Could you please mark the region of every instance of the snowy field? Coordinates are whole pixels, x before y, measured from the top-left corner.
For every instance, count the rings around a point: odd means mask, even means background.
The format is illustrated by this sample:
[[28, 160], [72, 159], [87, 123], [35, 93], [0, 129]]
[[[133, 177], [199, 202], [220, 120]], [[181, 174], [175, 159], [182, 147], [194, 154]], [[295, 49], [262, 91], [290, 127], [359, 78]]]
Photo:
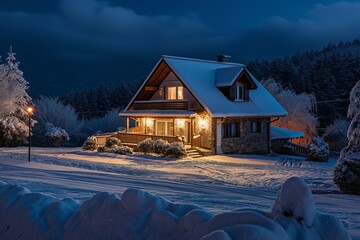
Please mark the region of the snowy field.
[[286, 179], [293, 176], [299, 176], [303, 178], [314, 193], [316, 204], [320, 211], [333, 215], [340, 219], [351, 234], [354, 239], [360, 239], [360, 196], [343, 195], [332, 182], [332, 175], [335, 158], [328, 163], [318, 163], [308, 162], [296, 157], [252, 156], [242, 155], [214, 156], [197, 159], [186, 159], [178, 160], [160, 159], [153, 156], [143, 155], [121, 156], [109, 153], [84, 152], [78, 148], [34, 148], [32, 154], [32, 163], [27, 163], [27, 148], [2, 148], [0, 152], [0, 181], [24, 186], [34, 192], [39, 192], [51, 195], [62, 199], [69, 197], [82, 201], [90, 198], [98, 192], [122, 193], [128, 188], [135, 188], [142, 189], [172, 201], [184, 203], [196, 204], [214, 213], [218, 213], [241, 208], [256, 208], [261, 210], [268, 211], [274, 203], [280, 184]]

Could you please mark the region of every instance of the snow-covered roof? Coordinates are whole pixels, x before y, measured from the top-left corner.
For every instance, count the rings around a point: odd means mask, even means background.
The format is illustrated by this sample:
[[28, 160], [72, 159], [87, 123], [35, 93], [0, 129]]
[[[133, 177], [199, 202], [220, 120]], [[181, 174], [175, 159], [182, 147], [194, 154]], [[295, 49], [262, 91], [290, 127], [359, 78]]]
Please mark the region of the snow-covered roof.
[[177, 117], [182, 117], [186, 118], [189, 117], [193, 117], [197, 114], [193, 111], [181, 110], [127, 110], [127, 111], [119, 113], [119, 116], [122, 117], [170, 117], [168, 118]]
[[[247, 71], [258, 88], [249, 91], [249, 101], [239, 102], [235, 102], [228, 99], [216, 86], [216, 72], [222, 72], [233, 73], [237, 71], [240, 73], [241, 69], [245, 67], [243, 64], [224, 62], [209, 61], [194, 59], [169, 56], [164, 56], [162, 57], [169, 66], [185, 85], [196, 97], [200, 103], [208, 112], [213, 117], [238, 117], [273, 116], [282, 116], [287, 115], [287, 112], [275, 99], [256, 79], [251, 73]], [[218, 81], [226, 82], [223, 77]]]
[[235, 82], [237, 78], [245, 68], [245, 66], [232, 66], [234, 67], [221, 68], [217, 69], [216, 72], [216, 86], [219, 87], [223, 87], [230, 86]]
[[304, 134], [301, 132], [299, 132], [287, 129], [277, 127], [273, 126], [271, 126], [270, 132], [271, 140], [278, 139], [291, 139], [295, 138], [304, 137]]

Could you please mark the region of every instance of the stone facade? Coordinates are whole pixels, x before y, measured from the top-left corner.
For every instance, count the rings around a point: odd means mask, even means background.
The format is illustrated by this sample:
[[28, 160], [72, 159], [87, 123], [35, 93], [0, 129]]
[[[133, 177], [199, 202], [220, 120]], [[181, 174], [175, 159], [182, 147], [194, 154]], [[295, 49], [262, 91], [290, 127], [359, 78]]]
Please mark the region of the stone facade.
[[[226, 119], [224, 123], [233, 123], [237, 122], [240, 123], [240, 137], [228, 138], [221, 138], [221, 147], [224, 153], [268, 153], [269, 135], [269, 123], [268, 125], [269, 118], [258, 118], [254, 119], [246, 118], [241, 118], [239, 119]], [[260, 131], [252, 133], [251, 129], [251, 121], [260, 121]]]

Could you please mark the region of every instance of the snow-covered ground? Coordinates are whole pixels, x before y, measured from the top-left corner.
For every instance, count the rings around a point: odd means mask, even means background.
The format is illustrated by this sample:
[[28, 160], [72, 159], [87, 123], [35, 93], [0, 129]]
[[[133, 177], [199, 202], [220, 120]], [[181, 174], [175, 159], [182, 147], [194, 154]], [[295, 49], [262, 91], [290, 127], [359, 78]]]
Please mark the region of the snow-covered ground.
[[268, 211], [274, 203], [279, 186], [286, 179], [292, 176], [301, 176], [313, 191], [317, 207], [324, 212], [338, 217], [349, 231], [354, 239], [360, 239], [360, 214], [359, 208], [360, 196], [343, 195], [332, 182], [333, 167], [335, 163], [335, 158], [328, 163], [310, 163], [294, 157], [250, 156], [242, 155], [214, 156], [197, 159], [184, 159], [180, 160], [162, 159], [146, 155], [121, 156], [108, 153], [85, 152], [77, 148], [33, 148], [31, 164], [27, 162], [26, 148], [5, 148], [0, 150], [0, 180], [7, 183], [14, 183], [25, 187], [34, 192], [39, 192], [52, 195], [59, 198], [71, 197], [78, 200], [85, 200], [91, 197], [96, 193], [104, 191], [121, 194], [126, 188], [137, 188], [142, 189], [176, 202], [196, 204], [214, 213], [218, 213], [241, 208], [255, 208]]

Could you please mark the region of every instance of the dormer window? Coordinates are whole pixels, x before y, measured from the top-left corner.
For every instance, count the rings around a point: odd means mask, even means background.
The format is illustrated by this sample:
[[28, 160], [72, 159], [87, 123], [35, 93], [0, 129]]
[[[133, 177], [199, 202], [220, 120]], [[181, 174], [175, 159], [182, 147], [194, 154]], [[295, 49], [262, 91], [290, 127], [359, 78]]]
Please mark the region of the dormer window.
[[173, 86], [171, 87], [167, 87], [167, 98], [165, 99], [170, 100], [179, 100], [184, 99], [183, 92], [183, 86]]
[[244, 86], [236, 86], [235, 91], [235, 101], [244, 101]]

